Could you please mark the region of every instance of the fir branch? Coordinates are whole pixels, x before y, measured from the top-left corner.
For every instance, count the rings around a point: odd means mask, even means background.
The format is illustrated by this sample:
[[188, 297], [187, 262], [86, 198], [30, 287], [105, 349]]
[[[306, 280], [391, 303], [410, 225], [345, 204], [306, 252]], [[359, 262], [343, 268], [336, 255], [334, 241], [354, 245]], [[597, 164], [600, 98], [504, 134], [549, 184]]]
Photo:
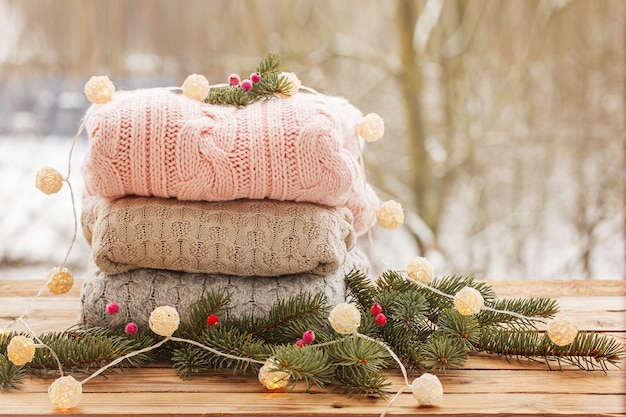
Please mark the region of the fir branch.
[[23, 366], [16, 366], [9, 360], [5, 354], [0, 354], [0, 387], [3, 389], [10, 388], [17, 389], [21, 383], [26, 374]]
[[606, 371], [608, 362], [618, 368], [620, 360], [624, 357], [625, 352], [623, 347], [618, 341], [605, 335], [593, 332], [580, 332], [570, 345], [561, 347], [554, 345], [545, 333], [533, 331], [508, 330], [493, 326], [484, 332], [479, 342], [473, 345], [479, 350], [506, 357], [526, 358], [530, 360], [540, 360], [544, 362], [551, 368], [550, 362], [557, 362], [560, 368], [563, 363], [574, 365], [583, 370], [601, 369]]
[[474, 344], [480, 340], [481, 330], [481, 326], [476, 316], [463, 316], [455, 309], [451, 308], [442, 312], [437, 323], [438, 329], [445, 335], [451, 338], [455, 338], [463, 342], [467, 348], [473, 349]]
[[[99, 368], [114, 360], [127, 354], [144, 348], [154, 344], [154, 339], [149, 336], [134, 336], [120, 335], [111, 330], [98, 327], [91, 328], [75, 327], [62, 332], [53, 332], [44, 334], [39, 337], [41, 341], [56, 353], [64, 370], [71, 372], [87, 372], [91, 369]], [[35, 350], [35, 355], [32, 361], [26, 365], [30, 370], [57, 370], [57, 362], [48, 349], [43, 348]], [[116, 368], [133, 367], [140, 367], [146, 362], [154, 360], [154, 356], [150, 351], [127, 359], [120, 363]]]
[[191, 309], [187, 323], [181, 330], [181, 334], [191, 335], [198, 334], [205, 330], [208, 326], [206, 320], [210, 314], [214, 314], [220, 316], [224, 314], [231, 308], [232, 294], [224, 288], [220, 287], [206, 292], [195, 302]]
[[368, 275], [358, 270], [353, 270], [345, 275], [345, 279], [348, 295], [351, 298], [355, 301], [365, 310], [374, 303], [374, 298], [376, 293], [376, 289]]
[[335, 376], [341, 384], [344, 393], [366, 395], [378, 395], [385, 398], [388, 394], [387, 388], [390, 384], [382, 370], [389, 366], [390, 360], [389, 354], [383, 346], [369, 340], [352, 336], [343, 338], [336, 343], [330, 344], [327, 348], [328, 355], [335, 366]]
[[255, 321], [257, 328], [255, 334], [269, 343], [281, 343], [295, 341], [301, 337], [304, 331], [311, 329], [316, 329], [326, 327], [326, 318], [329, 308], [326, 297], [323, 293], [312, 294], [307, 292], [292, 296], [287, 300], [279, 300], [269, 311], [267, 318]]
[[461, 367], [467, 359], [468, 355], [467, 349], [465, 345], [460, 339], [447, 337], [443, 332], [437, 331], [430, 336], [424, 345], [423, 352], [423, 364], [425, 368], [434, 370], [439, 369], [443, 370], [454, 367]]
[[[197, 342], [226, 354], [246, 359], [264, 360], [270, 355], [270, 349], [263, 341], [256, 338], [250, 333], [235, 327], [225, 325], [206, 330], [198, 335]], [[173, 350], [172, 355], [173, 366], [181, 377], [188, 377], [192, 374], [210, 369], [230, 369], [235, 373], [245, 374], [249, 372], [257, 372], [260, 367], [256, 363], [245, 360], [237, 360], [212, 353], [200, 347], [184, 344]]]
[[548, 318], [553, 317], [558, 313], [559, 309], [558, 304], [555, 300], [547, 298], [517, 298], [513, 299], [498, 299], [488, 303], [487, 306], [496, 310], [513, 312], [529, 318], [524, 320], [509, 314], [492, 311], [484, 308], [477, 316], [479, 323], [483, 326], [487, 326], [495, 324], [507, 325], [521, 330], [534, 328], [534, 322], [539, 318]]
[[280, 68], [281, 64], [280, 56], [273, 53], [268, 53], [260, 62], [257, 68], [260, 78], [259, 82], [252, 84], [252, 88], [248, 91], [243, 90], [240, 86], [227, 86], [211, 87], [205, 102], [213, 104], [224, 105], [231, 105], [239, 107], [244, 106], [256, 101], [267, 100], [281, 95], [290, 88], [289, 80], [281, 74]]
[[307, 346], [300, 348], [293, 345], [278, 345], [274, 350], [273, 355], [276, 361], [279, 370], [287, 372], [291, 375], [290, 384], [292, 390], [299, 381], [305, 381], [307, 391], [313, 386], [316, 386], [321, 389], [327, 384], [333, 380], [333, 366], [330, 361], [328, 356], [322, 350]]

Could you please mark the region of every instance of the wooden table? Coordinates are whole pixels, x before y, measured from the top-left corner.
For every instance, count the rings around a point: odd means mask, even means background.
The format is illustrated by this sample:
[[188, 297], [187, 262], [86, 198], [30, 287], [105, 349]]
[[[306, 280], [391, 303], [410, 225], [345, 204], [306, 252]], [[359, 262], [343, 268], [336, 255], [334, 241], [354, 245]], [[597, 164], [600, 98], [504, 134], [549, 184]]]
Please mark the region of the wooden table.
[[[209, 416], [380, 416], [388, 402], [380, 399], [348, 397], [336, 393], [315, 391], [307, 393], [297, 387], [293, 392], [267, 392], [254, 377], [234, 376], [228, 372], [212, 372], [193, 377], [190, 381], [180, 380], [172, 369], [165, 365], [144, 368], [97, 378], [84, 385], [80, 405], [64, 413], [56, 411], [49, 401], [46, 391], [52, 380], [28, 377], [21, 389], [0, 391], [0, 415], [58, 415]], [[524, 360], [507, 361], [501, 358], [479, 354], [471, 357], [463, 369], [453, 370], [439, 376], [445, 391], [443, 400], [438, 406], [417, 408], [411, 393], [402, 394], [388, 412], [389, 416], [426, 415], [467, 416], [490, 415], [546, 416], [561, 415], [584, 415], [605, 416], [626, 415], [626, 373], [623, 369], [611, 368], [606, 374], [601, 371], [582, 371], [569, 367], [562, 371], [549, 371], [545, 365]], [[499, 296], [547, 296], [555, 298], [560, 302], [562, 312], [572, 318], [581, 329], [605, 332], [626, 343], [626, 281], [503, 281], [491, 283]], [[45, 296], [36, 301], [27, 319], [34, 331], [63, 330], [76, 322], [80, 281], [69, 293], [61, 296]], [[0, 281], [0, 327], [22, 312], [42, 282], [28, 281]], [[394, 391], [404, 385], [400, 374], [391, 373]]]

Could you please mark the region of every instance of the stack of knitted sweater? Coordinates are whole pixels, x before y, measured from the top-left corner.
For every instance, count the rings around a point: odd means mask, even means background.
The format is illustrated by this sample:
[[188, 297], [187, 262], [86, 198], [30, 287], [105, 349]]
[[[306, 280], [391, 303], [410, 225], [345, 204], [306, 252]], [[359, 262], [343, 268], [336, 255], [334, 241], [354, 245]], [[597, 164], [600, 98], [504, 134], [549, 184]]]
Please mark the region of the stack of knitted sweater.
[[[83, 232], [93, 252], [82, 294], [81, 320], [84, 324], [120, 327], [131, 321], [146, 327], [151, 310], [162, 305], [175, 306], [184, 322], [193, 304], [205, 291], [220, 287], [232, 292], [233, 309], [228, 312], [231, 317], [265, 314], [274, 303], [304, 291], [325, 293], [331, 305], [345, 301], [344, 275], [352, 269], [368, 270], [368, 260], [356, 247], [356, 237], [371, 227], [378, 199], [366, 182], [359, 160], [361, 141], [356, 130], [362, 114], [344, 99], [317, 94], [300, 93], [288, 98], [277, 98], [238, 108], [203, 103], [161, 88], [117, 93], [111, 102], [91, 107], [85, 121], [91, 147], [83, 165], [85, 188], [82, 211]], [[106, 304], [116, 302], [121, 309], [117, 315], [107, 315]]]

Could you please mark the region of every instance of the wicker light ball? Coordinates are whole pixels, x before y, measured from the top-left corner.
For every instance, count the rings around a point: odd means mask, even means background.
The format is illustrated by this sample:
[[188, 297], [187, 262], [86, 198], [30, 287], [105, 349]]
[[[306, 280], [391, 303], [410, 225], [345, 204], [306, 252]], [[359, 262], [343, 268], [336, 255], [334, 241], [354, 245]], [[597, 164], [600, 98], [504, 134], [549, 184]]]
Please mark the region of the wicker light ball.
[[48, 390], [49, 397], [52, 403], [58, 408], [62, 410], [73, 408], [79, 403], [82, 392], [82, 384], [72, 377], [68, 375], [59, 378], [52, 383]]
[[425, 405], [434, 405], [440, 402], [443, 396], [443, 388], [441, 383], [437, 376], [429, 373], [425, 373], [414, 380], [411, 387], [412, 389], [412, 394], [420, 406]]
[[152, 331], [157, 334], [166, 337], [170, 336], [178, 329], [180, 322], [180, 318], [176, 308], [169, 306], [161, 306], [153, 310], [149, 318], [149, 326]]
[[361, 315], [356, 306], [348, 303], [340, 303], [332, 309], [329, 315], [329, 322], [335, 331], [340, 334], [352, 334], [357, 330], [361, 322]]
[[359, 135], [368, 142], [372, 142], [378, 140], [383, 136], [384, 132], [384, 121], [378, 114], [374, 113], [369, 113], [358, 123], [357, 127]]
[[461, 315], [466, 316], [474, 315], [480, 312], [484, 306], [484, 299], [479, 291], [471, 287], [465, 287], [457, 292], [454, 297], [454, 304], [457, 310]]
[[88, 82], [84, 85], [84, 92], [87, 98], [91, 103], [98, 104], [103, 104], [109, 102], [113, 97], [116, 88], [107, 76], [92, 76]]
[[547, 333], [551, 341], [558, 346], [565, 346], [571, 344], [578, 334], [578, 329], [572, 321], [567, 316], [558, 316], [548, 324]]
[[278, 371], [278, 366], [276, 363], [274, 358], [269, 358], [264, 364], [259, 371], [258, 376], [259, 381], [266, 389], [273, 390], [285, 387], [289, 382], [290, 375], [286, 372]]
[[379, 225], [384, 228], [389, 229], [394, 229], [398, 227], [403, 224], [404, 220], [404, 214], [402, 205], [393, 200], [388, 200], [380, 205], [376, 212], [376, 218]]
[[204, 100], [208, 97], [210, 89], [209, 83], [207, 79], [202, 75], [196, 74], [190, 74], [185, 80], [182, 85], [183, 95], [190, 98], [200, 101]]
[[50, 292], [58, 295], [66, 293], [72, 288], [73, 284], [73, 276], [71, 271], [65, 267], [56, 267], [52, 268], [48, 274], [47, 281], [47, 286]]
[[301, 82], [295, 73], [291, 72], [283, 72], [279, 75], [287, 80], [288, 87], [279, 94], [281, 97], [286, 98], [295, 95], [299, 90], [301, 86]]
[[434, 276], [434, 268], [431, 262], [427, 258], [421, 257], [416, 257], [411, 261], [407, 267], [407, 274], [411, 280], [417, 282], [417, 283], [428, 284], [433, 280]]
[[36, 174], [36, 179], [35, 184], [38, 189], [48, 195], [57, 193], [61, 189], [63, 181], [63, 177], [56, 169], [49, 167], [42, 167]]
[[21, 366], [32, 361], [35, 354], [35, 343], [31, 338], [19, 335], [13, 337], [7, 346], [6, 350], [8, 359], [16, 366]]

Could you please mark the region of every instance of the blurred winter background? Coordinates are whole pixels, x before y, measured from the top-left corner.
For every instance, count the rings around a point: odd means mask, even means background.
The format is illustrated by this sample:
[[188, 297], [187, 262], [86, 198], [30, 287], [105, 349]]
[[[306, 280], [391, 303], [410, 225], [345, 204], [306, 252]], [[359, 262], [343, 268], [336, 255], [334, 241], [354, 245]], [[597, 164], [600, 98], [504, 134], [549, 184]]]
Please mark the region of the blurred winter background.
[[[345, 96], [364, 112], [378, 112], [386, 121], [386, 137], [367, 146], [364, 156], [369, 178], [383, 199], [394, 199], [403, 203], [408, 219], [400, 231], [373, 230], [374, 251], [392, 267], [403, 268], [417, 253], [431, 257], [439, 273], [475, 274], [479, 279], [623, 279], [625, 275], [625, 127], [626, 2], [619, 0], [468, 0], [224, 0], [0, 0], [0, 278], [44, 279], [49, 269], [62, 261], [72, 237], [74, 223], [68, 186], [50, 197], [34, 188], [35, 171], [47, 164], [67, 175], [70, 144], [88, 104], [81, 91], [90, 75], [108, 75], [119, 89], [179, 85], [189, 73], [202, 73], [213, 83], [225, 82], [230, 73], [248, 74], [267, 51], [280, 53], [288, 69], [297, 73], [304, 84], [324, 93]], [[88, 146], [84, 133], [79, 137], [72, 161], [71, 178], [80, 212], [80, 162]], [[79, 232], [78, 240], [69, 258], [69, 265], [80, 279], [90, 253]]]

